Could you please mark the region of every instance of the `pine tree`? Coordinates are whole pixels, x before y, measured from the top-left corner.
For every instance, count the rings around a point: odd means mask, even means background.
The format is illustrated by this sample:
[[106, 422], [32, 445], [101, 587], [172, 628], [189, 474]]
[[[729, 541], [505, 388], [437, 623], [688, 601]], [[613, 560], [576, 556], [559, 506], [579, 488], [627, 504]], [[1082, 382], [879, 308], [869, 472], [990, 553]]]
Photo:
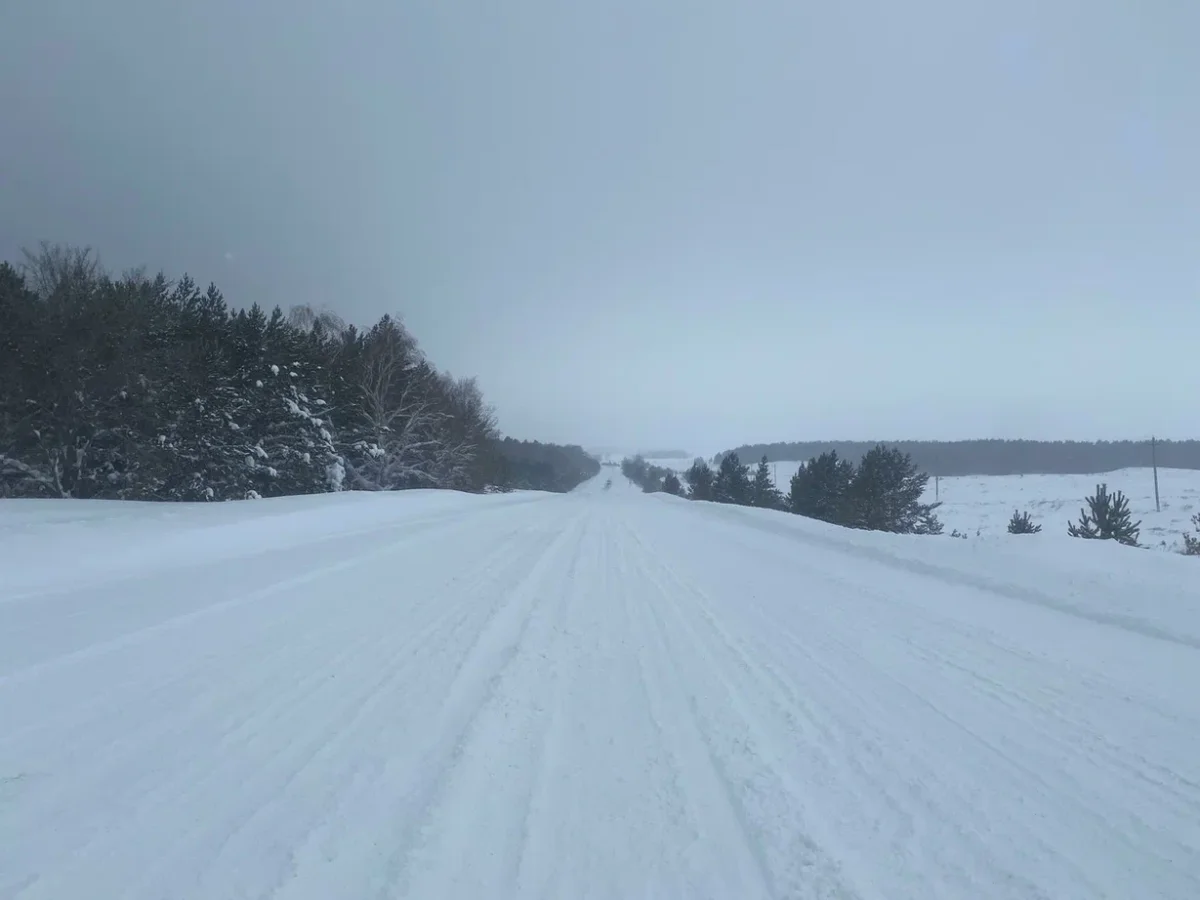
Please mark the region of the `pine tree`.
[[1188, 533], [1184, 533], [1183, 538], [1183, 554], [1190, 556], [1200, 556], [1200, 514], [1196, 514], [1191, 520], [1197, 532], [1195, 535]]
[[237, 317], [231, 317], [220, 292], [212, 285], [203, 295], [186, 275], [176, 286], [171, 299], [177, 312], [171, 327], [172, 361], [152, 388], [161, 413], [159, 425], [152, 436], [153, 453], [160, 468], [160, 496], [173, 500], [222, 500], [242, 498], [249, 488], [243, 462], [250, 449], [246, 441], [248, 434], [240, 434], [229, 423], [244, 421], [250, 402], [241, 390], [243, 380], [235, 373], [236, 350], [233, 329]]
[[44, 305], [27, 285], [24, 275], [5, 261], [0, 266], [0, 496], [56, 496], [61, 495], [47, 461], [39, 454], [36, 434], [47, 411], [41, 400], [47, 378], [42, 353], [44, 343], [53, 336], [45, 333]]
[[669, 471], [662, 481], [662, 491], [669, 494], [677, 496], [681, 496], [683, 492], [683, 488], [679, 478], [674, 471]]
[[1007, 527], [1008, 533], [1016, 535], [1023, 534], [1030, 534], [1039, 533], [1042, 529], [1042, 525], [1034, 523], [1029, 513], [1014, 510], [1014, 512]]
[[[581, 448], [500, 440], [493, 416], [474, 382], [440, 373], [422, 356], [412, 335], [387, 317], [366, 335], [329, 313], [299, 307], [289, 316], [254, 305], [232, 314], [215, 286], [203, 291], [186, 275], [174, 282], [137, 271], [113, 280], [89, 251], [45, 244], [19, 268], [0, 263], [0, 496], [183, 500], [217, 500], [335, 490], [351, 475], [353, 487], [451, 487], [477, 490], [501, 483], [546, 490], [569, 490], [600, 468]], [[390, 341], [392, 354], [372, 354]]]
[[1089, 539], [1114, 540], [1127, 545], [1136, 546], [1140, 530], [1140, 522], [1133, 522], [1126, 497], [1119, 491], [1110, 495], [1105, 484], [1098, 484], [1094, 495], [1086, 499], [1090, 512], [1081, 509], [1080, 522], [1068, 525], [1068, 534], [1073, 537]]
[[934, 512], [938, 504], [926, 504], [921, 502], [929, 475], [918, 470], [910, 455], [895, 448], [878, 445], [864, 456], [851, 483], [849, 493], [849, 524], [857, 528], [898, 533], [940, 533], [941, 527]]
[[941, 535], [945, 528], [936, 515], [936, 510], [941, 506], [940, 501], [930, 504], [920, 504], [916, 522], [912, 529], [911, 533], [921, 535]]
[[715, 477], [713, 471], [703, 459], [696, 459], [684, 475], [684, 479], [689, 485], [688, 498], [695, 500], [709, 501], [714, 499], [714, 487]]
[[[0, 382], [0, 413], [6, 421], [0, 428], [11, 433], [3, 446], [6, 457], [22, 460], [20, 479], [6, 476], [9, 493], [80, 498], [137, 496], [142, 487], [140, 440], [143, 421], [155, 411], [147, 402], [148, 378], [139, 371], [150, 336], [142, 322], [159, 322], [157, 306], [166, 280], [151, 283], [139, 278], [115, 283], [99, 270], [89, 251], [73, 251], [44, 245], [40, 254], [28, 254], [21, 288], [10, 267], [5, 274], [4, 318], [15, 317], [17, 346], [7, 358]], [[6, 462], [8, 472], [18, 468]]]
[[811, 459], [799, 468], [791, 479], [787, 505], [793, 513], [835, 524], [847, 524], [848, 516], [847, 506], [849, 491], [855, 474], [853, 464], [846, 460], [839, 459], [837, 451], [829, 451]]
[[757, 467], [750, 489], [750, 504], [756, 507], [768, 509], [781, 509], [783, 505], [783, 498], [781, 493], [776, 487], [771, 476], [767, 455], [763, 455]]
[[713, 497], [717, 502], [748, 506], [751, 498], [751, 484], [747, 467], [742, 465], [736, 453], [729, 453], [721, 461], [714, 480]]
[[655, 493], [665, 490], [664, 482], [670, 471], [666, 469], [649, 463], [639, 454], [632, 458], [626, 458], [621, 465], [622, 471], [629, 480], [642, 487], [644, 493]]

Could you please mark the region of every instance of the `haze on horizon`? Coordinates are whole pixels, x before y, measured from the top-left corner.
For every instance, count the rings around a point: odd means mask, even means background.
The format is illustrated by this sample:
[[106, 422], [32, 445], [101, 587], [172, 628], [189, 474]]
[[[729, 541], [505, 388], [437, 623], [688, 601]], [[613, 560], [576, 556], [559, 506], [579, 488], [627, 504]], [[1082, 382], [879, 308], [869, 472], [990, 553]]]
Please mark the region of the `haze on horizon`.
[[1200, 5], [1061, 0], [804, 3], [618, 2], [603, 4], [360, 1], [354, 4], [41, 0], [0, 9], [0, 259], [45, 239], [95, 247], [111, 270], [140, 264], [217, 283], [233, 304], [325, 306], [360, 324], [398, 312], [439, 367], [478, 377], [507, 434], [587, 445], [681, 448], [707, 455], [746, 442], [827, 438], [1196, 438], [1200, 317], [1200, 56]]

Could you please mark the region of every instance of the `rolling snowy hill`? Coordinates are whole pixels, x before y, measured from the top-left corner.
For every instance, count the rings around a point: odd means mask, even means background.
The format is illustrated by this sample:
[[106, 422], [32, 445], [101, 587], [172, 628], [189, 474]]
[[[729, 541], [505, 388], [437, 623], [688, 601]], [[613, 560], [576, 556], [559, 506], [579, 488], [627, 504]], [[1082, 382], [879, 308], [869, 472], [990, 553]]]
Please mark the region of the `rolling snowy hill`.
[[1045, 534], [1037, 540], [964, 541], [849, 532], [783, 514], [644, 496], [609, 469], [570, 495], [351, 494], [204, 506], [0, 501], [0, 897], [9, 898], [592, 898], [1196, 898], [1200, 884], [1200, 561]]

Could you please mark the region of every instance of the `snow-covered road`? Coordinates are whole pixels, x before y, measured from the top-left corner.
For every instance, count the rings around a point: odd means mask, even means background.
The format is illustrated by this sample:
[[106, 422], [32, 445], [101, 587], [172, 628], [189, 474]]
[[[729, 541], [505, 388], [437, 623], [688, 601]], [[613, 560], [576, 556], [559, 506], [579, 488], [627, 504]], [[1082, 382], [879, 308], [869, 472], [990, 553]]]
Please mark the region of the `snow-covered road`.
[[70, 898], [572, 898], [1178, 898], [1200, 898], [1200, 577], [1196, 561], [1079, 541], [979, 542], [850, 533], [780, 514], [643, 496], [607, 473], [569, 496], [351, 495], [191, 507], [5, 501], [0, 506], [0, 898]]

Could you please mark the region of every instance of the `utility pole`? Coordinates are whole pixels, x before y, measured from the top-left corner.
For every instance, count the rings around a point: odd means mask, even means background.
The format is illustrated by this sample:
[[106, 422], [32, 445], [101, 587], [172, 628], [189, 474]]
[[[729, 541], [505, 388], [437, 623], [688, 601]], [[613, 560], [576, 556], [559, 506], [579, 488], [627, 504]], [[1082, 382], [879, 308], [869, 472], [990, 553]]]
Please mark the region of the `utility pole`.
[[1152, 437], [1151, 445], [1153, 474], [1156, 506], [1156, 512], [1161, 512], [1156, 453], [1156, 437]]
[[935, 475], [935, 502], [940, 502], [940, 476]]

